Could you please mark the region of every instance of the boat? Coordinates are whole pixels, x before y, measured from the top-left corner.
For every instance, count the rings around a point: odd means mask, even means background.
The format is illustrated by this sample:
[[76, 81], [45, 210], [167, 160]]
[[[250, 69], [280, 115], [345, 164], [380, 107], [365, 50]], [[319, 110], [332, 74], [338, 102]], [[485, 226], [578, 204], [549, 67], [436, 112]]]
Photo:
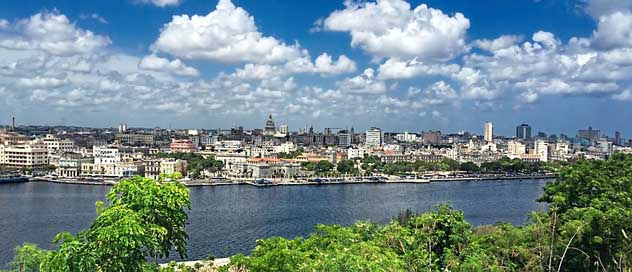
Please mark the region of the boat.
[[28, 177], [23, 176], [15, 174], [0, 174], [0, 184], [7, 183], [14, 183], [27, 182], [29, 181]]

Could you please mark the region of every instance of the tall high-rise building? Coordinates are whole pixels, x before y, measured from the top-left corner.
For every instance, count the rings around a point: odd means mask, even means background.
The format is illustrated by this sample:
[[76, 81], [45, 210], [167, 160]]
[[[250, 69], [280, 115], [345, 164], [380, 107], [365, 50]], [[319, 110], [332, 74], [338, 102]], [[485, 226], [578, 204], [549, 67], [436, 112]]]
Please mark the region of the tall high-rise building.
[[346, 130], [340, 130], [337, 135], [338, 141], [338, 146], [344, 148], [350, 147], [352, 144], [352, 135]]
[[530, 139], [531, 137], [531, 127], [527, 124], [522, 124], [516, 127], [516, 138], [521, 139]]
[[383, 142], [383, 134], [380, 128], [372, 127], [370, 129], [366, 131], [366, 135], [365, 144], [370, 147], [377, 147], [382, 146]]
[[621, 132], [617, 131], [616, 130], [615, 135], [614, 141], [615, 145], [622, 146], [623, 142], [621, 136]]
[[492, 122], [488, 121], [486, 121], [484, 127], [484, 139], [486, 142], [490, 142], [493, 141], [493, 126]]
[[587, 129], [589, 130], [579, 130], [576, 138], [583, 139], [594, 141], [598, 140], [600, 137], [600, 130], [593, 130], [592, 126]]

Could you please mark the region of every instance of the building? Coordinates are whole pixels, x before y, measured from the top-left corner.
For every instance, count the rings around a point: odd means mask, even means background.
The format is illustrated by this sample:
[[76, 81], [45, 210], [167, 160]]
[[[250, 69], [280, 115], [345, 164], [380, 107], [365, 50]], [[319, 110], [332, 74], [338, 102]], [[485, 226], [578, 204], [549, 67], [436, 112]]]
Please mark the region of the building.
[[45, 167], [48, 165], [48, 150], [45, 145], [38, 143], [26, 143], [28, 144], [10, 145], [0, 145], [0, 164], [11, 167], [20, 168], [25, 168], [29, 169]]
[[279, 133], [286, 135], [289, 133], [289, 129], [287, 124], [283, 124], [279, 126]]
[[347, 158], [350, 159], [360, 159], [364, 158], [367, 154], [367, 150], [363, 148], [349, 148], [347, 151]]
[[21, 144], [26, 143], [29, 139], [28, 137], [14, 132], [0, 131], [0, 144], [10, 145], [13, 144]]
[[125, 124], [121, 123], [120, 125], [119, 123], [118, 131], [119, 133], [123, 133], [127, 132], [128, 128], [127, 124]]
[[581, 139], [593, 141], [597, 141], [601, 136], [600, 137], [601, 133], [600, 130], [594, 130], [592, 129], [594, 128], [590, 127], [586, 130], [579, 130], [577, 136], [578, 139]]
[[263, 134], [267, 136], [272, 136], [276, 134], [276, 127], [271, 115], [269, 115], [269, 117], [266, 122], [264, 129]]
[[121, 161], [121, 155], [120, 157], [119, 149], [115, 147], [111, 147], [104, 146], [100, 147], [93, 147], [93, 149], [94, 163], [98, 165], [101, 164], [110, 164], [117, 163]]
[[492, 122], [488, 121], [484, 123], [484, 139], [486, 142], [490, 142], [493, 141], [493, 126]]
[[166, 159], [164, 159], [160, 161], [160, 174], [164, 174], [171, 175], [176, 173], [180, 173], [184, 176], [188, 175], [187, 174], [188, 165], [186, 160]]
[[534, 153], [539, 156], [539, 161], [544, 162], [550, 161], [549, 160], [549, 156], [548, 143], [545, 141], [540, 139], [535, 142], [534, 149]]
[[155, 145], [155, 135], [147, 133], [117, 133], [115, 136], [115, 140], [124, 145], [133, 146], [151, 146]]
[[72, 152], [74, 149], [74, 141], [73, 141], [69, 139], [62, 139], [58, 138], [53, 135], [49, 134], [47, 134], [45, 138], [41, 139], [41, 143], [43, 143], [46, 147], [48, 149], [49, 153], [64, 152]]
[[526, 153], [526, 147], [523, 143], [516, 141], [509, 141], [508, 144], [507, 149], [509, 157], [513, 159], [514, 158], [518, 157]]
[[346, 130], [342, 130], [338, 132], [338, 146], [342, 148], [347, 148], [351, 146], [352, 144], [352, 135]]
[[530, 139], [531, 137], [531, 126], [530, 126], [527, 124], [522, 124], [516, 127], [516, 138], [521, 139]]
[[426, 144], [436, 145], [441, 143], [441, 132], [439, 131], [424, 131], [426, 132], [422, 132], [422, 141], [425, 145]]
[[623, 140], [621, 136], [621, 132], [617, 131], [615, 133], [614, 144], [618, 146], [622, 146], [623, 144]]
[[170, 148], [171, 152], [195, 152], [197, 149], [193, 142], [189, 139], [172, 139], [172, 141], [170, 145]]
[[379, 147], [383, 145], [383, 133], [380, 128], [372, 127], [370, 129], [366, 131], [365, 145], [369, 147]]

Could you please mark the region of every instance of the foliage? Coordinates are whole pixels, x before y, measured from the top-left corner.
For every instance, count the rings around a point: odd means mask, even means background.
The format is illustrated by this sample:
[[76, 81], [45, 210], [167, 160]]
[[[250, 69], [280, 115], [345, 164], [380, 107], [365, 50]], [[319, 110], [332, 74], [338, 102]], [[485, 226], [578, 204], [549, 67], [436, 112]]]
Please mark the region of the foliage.
[[148, 178], [135, 177], [127, 179], [123, 179], [111, 189], [107, 196], [108, 206], [101, 202], [97, 202], [97, 217], [89, 229], [80, 232], [75, 236], [69, 233], [59, 233], [54, 241], [59, 245], [58, 250], [49, 252], [41, 264], [41, 271], [156, 271], [157, 265], [147, 262], [146, 258], [155, 259], [168, 257], [171, 249], [175, 249], [182, 258], [186, 257], [186, 240], [188, 236], [185, 231], [188, 218], [185, 209], [191, 209], [188, 190], [184, 185], [174, 182], [155, 181]]
[[46, 251], [39, 248], [37, 245], [29, 243], [25, 243], [21, 246], [16, 247], [15, 251], [15, 255], [13, 261], [9, 263], [9, 270], [6, 272], [34, 272], [39, 271], [39, 267], [41, 262], [46, 256]]
[[632, 269], [632, 227], [632, 155], [616, 154], [607, 161], [587, 160], [579, 161], [574, 165], [562, 170], [557, 181], [549, 184], [545, 188], [545, 192], [541, 200], [550, 204], [551, 208], [550, 212], [559, 215], [560, 223], [556, 229], [556, 235], [569, 239], [574, 236], [571, 246], [582, 251], [573, 250], [567, 253], [566, 263], [575, 267], [586, 266], [598, 270], [602, 268]]
[[303, 152], [304, 152], [302, 148], [297, 148], [299, 149], [289, 152], [290, 153], [281, 152], [278, 154], [279, 158], [284, 159], [293, 159], [303, 154]]
[[171, 158], [175, 159], [186, 160], [188, 165], [188, 169], [189, 173], [192, 178], [197, 178], [201, 177], [204, 171], [208, 171], [214, 173], [220, 172], [224, 166], [222, 161], [217, 160], [213, 157], [205, 158], [199, 154], [188, 152], [177, 152], [173, 153], [158, 153], [156, 156], [159, 158]]
[[353, 173], [357, 172], [357, 169], [355, 169], [355, 162], [352, 160], [341, 160], [337, 165], [336, 170], [341, 173]]

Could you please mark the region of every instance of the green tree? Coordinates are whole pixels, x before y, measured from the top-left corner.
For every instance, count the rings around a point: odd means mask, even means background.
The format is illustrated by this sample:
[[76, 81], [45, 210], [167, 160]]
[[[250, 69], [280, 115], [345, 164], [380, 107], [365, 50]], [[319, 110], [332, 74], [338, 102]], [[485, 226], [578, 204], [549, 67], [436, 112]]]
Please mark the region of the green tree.
[[544, 194], [541, 200], [550, 204], [550, 212], [559, 215], [559, 224], [556, 228], [556, 234], [561, 240], [570, 241], [567, 247], [581, 249], [568, 251], [563, 262], [570, 267], [586, 267], [586, 270], [619, 270], [624, 271], [632, 269], [632, 243], [630, 235], [632, 231], [632, 155], [616, 154], [607, 161], [587, 160], [579, 161], [571, 167], [564, 168], [560, 173], [556, 181], [546, 185]]
[[355, 162], [352, 160], [340, 160], [342, 161], [338, 162], [336, 170], [339, 172], [344, 173], [349, 173], [354, 172], [355, 168]]
[[9, 264], [9, 272], [35, 272], [39, 271], [40, 266], [41, 262], [46, 256], [46, 251], [41, 249], [37, 245], [30, 243], [24, 243], [23, 245], [16, 247], [14, 259]]
[[108, 206], [101, 202], [97, 202], [97, 217], [89, 229], [80, 232], [75, 236], [69, 233], [61, 233], [57, 235], [55, 242], [59, 244], [58, 250], [49, 252], [41, 265], [42, 271], [138, 271], [155, 270], [155, 264], [147, 263], [146, 258], [155, 259], [168, 257], [171, 249], [175, 249], [183, 259], [186, 255], [186, 240], [188, 236], [184, 230], [188, 220], [186, 210], [191, 208], [188, 191], [185, 186], [177, 182], [155, 181], [151, 179], [139, 177], [134, 177], [122, 180], [110, 190], [107, 196]]

